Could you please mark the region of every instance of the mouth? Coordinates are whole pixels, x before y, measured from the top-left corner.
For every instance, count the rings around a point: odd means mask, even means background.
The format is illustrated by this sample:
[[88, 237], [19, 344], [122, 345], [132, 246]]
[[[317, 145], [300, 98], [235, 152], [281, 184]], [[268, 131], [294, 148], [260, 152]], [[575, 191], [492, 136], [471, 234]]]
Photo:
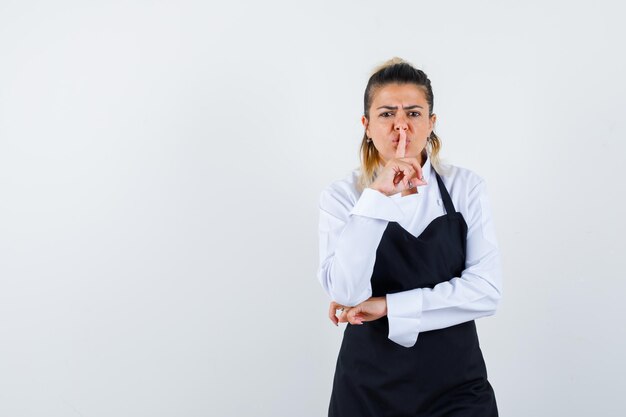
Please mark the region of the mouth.
[[[391, 142], [395, 145], [393, 146], [397, 146], [399, 142], [399, 139], [395, 139]], [[407, 138], [406, 141], [406, 145], [408, 146], [411, 142], [411, 140]]]

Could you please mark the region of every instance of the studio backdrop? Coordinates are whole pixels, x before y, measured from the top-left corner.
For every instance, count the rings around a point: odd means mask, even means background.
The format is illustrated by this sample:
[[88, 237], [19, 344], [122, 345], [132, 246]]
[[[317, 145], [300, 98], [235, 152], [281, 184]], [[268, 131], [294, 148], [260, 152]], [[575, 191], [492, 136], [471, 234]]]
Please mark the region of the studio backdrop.
[[335, 327], [328, 318], [328, 299], [317, 279], [319, 198], [321, 190], [359, 165], [364, 89], [374, 67], [397, 55], [423, 70], [431, 78], [443, 161], [472, 170], [486, 180], [503, 261], [503, 296], [496, 314], [476, 321], [488, 371], [502, 416], [624, 416], [622, 390], [625, 367], [623, 250], [622, 160], [626, 154], [624, 28], [620, 3], [601, 0], [590, 3], [557, 1], [493, 2], [380, 2], [366, 1], [264, 2], [140, 1], [120, 2], [36, 1], [0, 1], [0, 405], [0, 417], [120, 416], [324, 416], [327, 410], [335, 364], [345, 324]]

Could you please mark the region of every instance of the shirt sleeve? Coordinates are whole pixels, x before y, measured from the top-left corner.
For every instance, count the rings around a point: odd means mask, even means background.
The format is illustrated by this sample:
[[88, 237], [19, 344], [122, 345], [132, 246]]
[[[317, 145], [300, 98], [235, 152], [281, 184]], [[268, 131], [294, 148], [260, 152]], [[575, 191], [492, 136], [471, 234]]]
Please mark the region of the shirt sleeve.
[[353, 208], [346, 196], [336, 189], [329, 187], [322, 192], [319, 203], [319, 251], [320, 263], [317, 275], [322, 287], [331, 299], [344, 306], [354, 306], [372, 297], [371, 278], [374, 266], [377, 248], [389, 221], [399, 221], [404, 215], [402, 209], [391, 198], [372, 188], [365, 188]]
[[467, 220], [468, 227], [465, 268], [460, 277], [454, 277], [431, 288], [418, 288], [386, 295], [389, 326], [389, 339], [405, 347], [414, 347], [420, 332], [444, 328], [482, 317], [494, 314], [501, 298], [502, 290], [502, 272], [500, 255], [485, 183], [482, 178], [469, 194]]

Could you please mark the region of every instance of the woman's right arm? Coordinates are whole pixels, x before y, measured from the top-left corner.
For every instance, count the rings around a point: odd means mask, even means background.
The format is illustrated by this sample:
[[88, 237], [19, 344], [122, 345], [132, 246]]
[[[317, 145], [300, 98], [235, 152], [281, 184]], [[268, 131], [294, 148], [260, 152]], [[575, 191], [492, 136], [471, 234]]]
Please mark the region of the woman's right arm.
[[388, 196], [372, 188], [366, 188], [353, 207], [347, 195], [335, 188], [329, 186], [321, 193], [319, 203], [319, 252], [320, 262], [318, 270], [318, 278], [327, 295], [339, 304], [350, 307], [357, 305], [370, 298], [372, 294], [371, 281], [378, 246], [389, 221], [400, 221], [404, 215], [400, 207]]

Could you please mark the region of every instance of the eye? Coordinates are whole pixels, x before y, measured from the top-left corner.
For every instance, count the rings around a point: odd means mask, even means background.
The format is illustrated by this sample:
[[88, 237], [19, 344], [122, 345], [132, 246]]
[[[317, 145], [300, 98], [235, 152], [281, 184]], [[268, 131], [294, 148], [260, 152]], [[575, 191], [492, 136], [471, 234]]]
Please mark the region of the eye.
[[379, 115], [382, 117], [386, 117], [384, 118], [389, 117], [385, 115], [392, 115], [392, 112], [384, 112]]
[[417, 117], [421, 114], [420, 113], [416, 111], [414, 112], [410, 112], [410, 114], [415, 114], [415, 117]]

